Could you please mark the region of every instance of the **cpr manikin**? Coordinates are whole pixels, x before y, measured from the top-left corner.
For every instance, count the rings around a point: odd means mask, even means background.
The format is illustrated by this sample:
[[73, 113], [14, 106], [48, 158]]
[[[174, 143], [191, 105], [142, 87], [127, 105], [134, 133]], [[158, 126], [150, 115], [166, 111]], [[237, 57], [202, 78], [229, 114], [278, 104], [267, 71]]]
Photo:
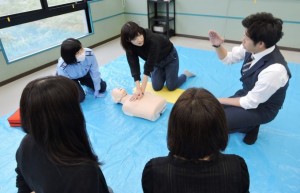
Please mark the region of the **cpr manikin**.
[[127, 93], [125, 89], [119, 88], [115, 88], [111, 93], [113, 101], [116, 103], [120, 103], [123, 104], [122, 109], [125, 115], [134, 116], [146, 119], [152, 121], [153, 121], [157, 120], [164, 111], [166, 108], [167, 101], [163, 98], [159, 96], [151, 94], [152, 93], [146, 92], [144, 95], [140, 100], [130, 101], [130, 99], [132, 96]]

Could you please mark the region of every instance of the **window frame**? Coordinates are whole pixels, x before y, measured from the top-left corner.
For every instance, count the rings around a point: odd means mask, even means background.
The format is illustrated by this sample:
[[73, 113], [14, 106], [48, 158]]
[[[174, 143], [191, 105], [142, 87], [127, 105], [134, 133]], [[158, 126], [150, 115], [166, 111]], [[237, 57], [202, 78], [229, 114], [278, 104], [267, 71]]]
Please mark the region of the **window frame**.
[[81, 10], [85, 10], [85, 12], [87, 20], [88, 30], [90, 34], [92, 31], [91, 24], [88, 7], [87, 2], [87, 0], [79, 1], [77, 2], [64, 4], [50, 7], [48, 5], [47, 0], [40, 0], [42, 8], [43, 9], [36, 10], [20, 13], [9, 15], [4, 16], [0, 17], [0, 29], [1, 29], [18, 25], [31, 22], [48, 18], [73, 12]]
[[[88, 33], [88, 34], [92, 34], [93, 32], [92, 28], [92, 24], [89, 7], [88, 2], [94, 0], [83, 0], [71, 3], [68, 3], [49, 7], [47, 3], [47, 0], [40, 0], [42, 8], [37, 10], [29, 11], [0, 17], [0, 30], [9, 27], [17, 26], [19, 25], [28, 23], [45, 19], [66, 14], [78, 11], [84, 11], [85, 15]], [[0, 53], [2, 53], [5, 60], [7, 64], [10, 64], [28, 57], [30, 56], [25, 56], [17, 59], [9, 60], [5, 51], [4, 45], [3, 44], [0, 37]], [[30, 54], [33, 55], [37, 53], [35, 53]], [[41, 50], [42, 52], [45, 50]]]

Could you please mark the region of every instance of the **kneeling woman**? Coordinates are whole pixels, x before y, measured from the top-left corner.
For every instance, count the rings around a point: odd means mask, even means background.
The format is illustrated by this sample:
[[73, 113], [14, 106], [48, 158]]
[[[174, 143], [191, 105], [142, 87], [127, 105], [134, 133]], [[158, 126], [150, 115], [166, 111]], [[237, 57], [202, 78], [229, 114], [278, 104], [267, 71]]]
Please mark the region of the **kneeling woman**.
[[[150, 29], [145, 29], [133, 22], [128, 22], [124, 24], [121, 30], [121, 44], [125, 51], [130, 68], [132, 76], [135, 82], [136, 91], [132, 97], [132, 100], [140, 99], [142, 97], [148, 82], [148, 77], [151, 77], [152, 86], [155, 91], [158, 91], [162, 89], [165, 83], [168, 90], [172, 91], [181, 86], [186, 80], [186, 79], [195, 75], [188, 71], [186, 71], [178, 77], [179, 65], [179, 60], [177, 52], [175, 48], [171, 42], [165, 37], [159, 34], [153, 33]], [[144, 68], [144, 73], [142, 81], [142, 84], [140, 84], [141, 79], [140, 76], [141, 75], [140, 71], [139, 56], [145, 61]]]
[[73, 38], [69, 38], [62, 42], [61, 49], [61, 58], [59, 58], [57, 66], [57, 75], [61, 75], [71, 79], [76, 83], [79, 90], [80, 102], [82, 102], [85, 98], [85, 93], [81, 85], [88, 87], [94, 94], [95, 98], [102, 97], [104, 92], [105, 92], [107, 87], [106, 82], [101, 79], [101, 75], [99, 71], [99, 66], [93, 51], [88, 48], [83, 48], [81, 42], [78, 40]]

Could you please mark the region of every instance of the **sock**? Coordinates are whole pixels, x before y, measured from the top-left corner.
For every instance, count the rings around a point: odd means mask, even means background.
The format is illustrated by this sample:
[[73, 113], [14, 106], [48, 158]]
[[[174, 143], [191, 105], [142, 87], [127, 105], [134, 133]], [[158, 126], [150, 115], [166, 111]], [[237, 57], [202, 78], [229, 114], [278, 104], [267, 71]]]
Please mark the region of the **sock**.
[[184, 71], [184, 76], [185, 74], [187, 78], [193, 77], [197, 76], [195, 74], [187, 70]]

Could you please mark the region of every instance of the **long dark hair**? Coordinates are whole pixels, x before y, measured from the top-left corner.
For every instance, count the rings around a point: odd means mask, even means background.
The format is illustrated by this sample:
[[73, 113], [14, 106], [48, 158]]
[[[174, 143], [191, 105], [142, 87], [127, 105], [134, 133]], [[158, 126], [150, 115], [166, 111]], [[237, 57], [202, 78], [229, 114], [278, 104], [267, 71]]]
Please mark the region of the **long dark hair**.
[[62, 42], [61, 49], [61, 56], [67, 65], [68, 64], [75, 64], [77, 63], [76, 54], [82, 47], [82, 45], [80, 41], [76, 39], [72, 38], [68, 38]]
[[130, 21], [126, 23], [125, 23], [122, 28], [121, 31], [121, 44], [123, 48], [126, 52], [131, 52], [131, 48], [132, 46], [131, 40], [132, 40], [139, 35], [144, 35], [144, 28], [141, 27], [137, 24], [134, 22]]
[[187, 159], [195, 160], [209, 156], [213, 157], [226, 148], [228, 140], [228, 130], [225, 115], [223, 108], [217, 99], [208, 91], [202, 88], [190, 88], [185, 91], [178, 99], [172, 108], [168, 124], [167, 143], [171, 154], [183, 157]]
[[20, 113], [22, 126], [25, 132], [32, 136], [35, 141], [46, 153], [50, 160], [57, 164], [68, 165], [75, 165], [87, 163], [95, 165], [99, 165], [98, 158], [94, 153], [89, 141], [88, 135], [86, 129], [85, 120], [79, 102], [79, 94], [76, 84], [70, 79], [60, 76], [50, 76], [31, 81], [23, 90], [20, 102]]

